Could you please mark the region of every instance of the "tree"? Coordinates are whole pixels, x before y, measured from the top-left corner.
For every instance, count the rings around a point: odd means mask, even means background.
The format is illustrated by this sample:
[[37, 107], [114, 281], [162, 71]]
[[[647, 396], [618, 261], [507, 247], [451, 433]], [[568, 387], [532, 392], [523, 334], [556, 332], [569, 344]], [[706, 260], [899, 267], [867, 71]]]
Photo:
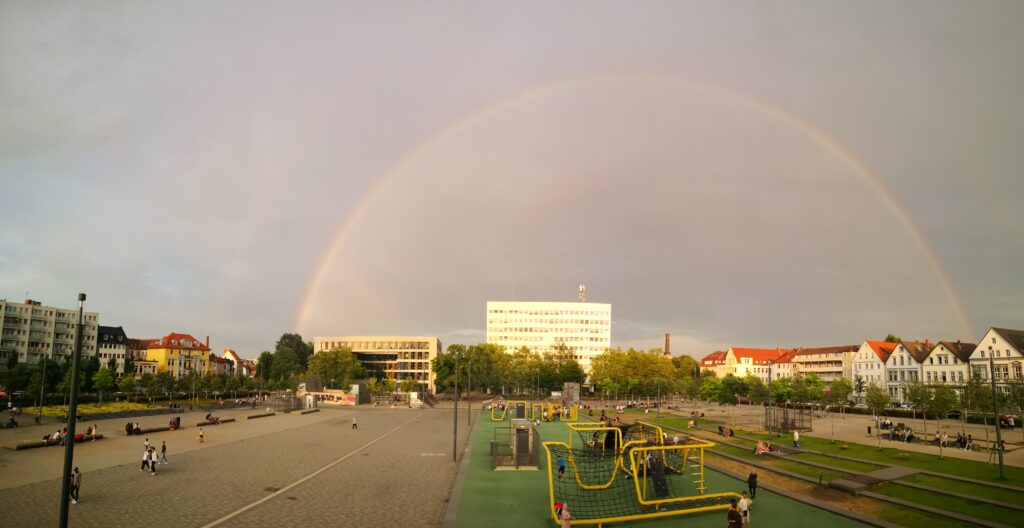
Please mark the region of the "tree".
[[102, 368], [93, 375], [93, 386], [99, 393], [99, 400], [102, 404], [103, 391], [109, 390], [114, 387], [114, 378], [110, 370], [106, 368]]
[[[866, 403], [876, 417], [885, 409], [890, 405], [890, 397], [887, 391], [879, 387], [875, 383], [871, 383], [867, 388], [866, 397]], [[880, 444], [881, 435], [877, 428], [877, 420], [876, 422], [876, 433], [878, 436], [878, 446], [881, 450], [881, 442]]]
[[911, 404], [916, 411], [918, 410], [922, 411], [923, 417], [923, 426], [922, 433], [927, 435], [927, 426], [926, 415], [924, 414], [930, 405], [932, 396], [931, 390], [920, 381], [912, 380], [904, 384], [904, 390], [905, 400]]
[[721, 380], [720, 387], [715, 398], [718, 403], [725, 405], [735, 405], [739, 402], [737, 397], [747, 395], [747, 387], [744, 379], [735, 377], [733, 374], [728, 374]]
[[406, 378], [401, 380], [400, 387], [401, 392], [409, 393], [416, 392], [419, 385], [419, 381], [415, 379], [410, 378]]
[[271, 373], [273, 364], [274, 356], [270, 351], [263, 351], [258, 358], [257, 369], [257, 377], [265, 381], [271, 380]]
[[[957, 398], [956, 392], [950, 387], [945, 385], [937, 385], [932, 388], [932, 396], [928, 404], [927, 412], [931, 413], [937, 419], [939, 424], [937, 430], [941, 429], [941, 420], [955, 407]], [[940, 459], [942, 456], [942, 446], [940, 441]]]
[[855, 376], [853, 387], [859, 398], [862, 395], [866, 387], [866, 383], [863, 377], [859, 374]]
[[850, 381], [846, 378], [838, 378], [829, 383], [829, 390], [830, 396], [837, 404], [844, 404], [848, 399], [854, 388]]
[[717, 401], [719, 397], [719, 393], [721, 389], [722, 385], [721, 381], [716, 377], [709, 377], [711, 376], [703, 378], [699, 391], [700, 398], [709, 401], [713, 400]]
[[304, 370], [300, 363], [298, 353], [292, 349], [287, 347], [281, 347], [275, 352], [271, 368], [271, 377], [276, 380], [287, 380], [291, 375]]
[[893, 343], [899, 343], [902, 341], [900, 337], [890, 333], [885, 337], [884, 342]]
[[339, 348], [318, 353], [309, 358], [309, 367], [307, 373], [318, 378], [328, 387], [347, 389], [353, 381], [365, 377], [365, 370], [350, 348]]
[[[1007, 383], [1007, 403], [1012, 406], [1015, 407], [1018, 412], [1024, 412], [1024, 378], [1020, 378], [1018, 377]], [[1024, 435], [1024, 423], [1020, 424], [1021, 426], [1022, 435]]]
[[242, 380], [237, 376], [228, 376], [225, 382], [224, 387], [226, 392], [230, 392], [233, 398], [237, 397], [237, 390], [242, 386]]
[[308, 359], [312, 354], [312, 346], [305, 342], [299, 334], [285, 333], [281, 337], [275, 344], [275, 355], [283, 349], [289, 349], [294, 352], [297, 360], [300, 366], [300, 370], [305, 370], [308, 365]]
[[758, 377], [748, 373], [744, 380], [747, 387], [747, 394], [752, 403], [760, 404], [766, 402], [768, 394], [767, 387], [763, 381]]
[[128, 396], [134, 393], [136, 385], [136, 380], [134, 375], [129, 373], [124, 375], [118, 384], [118, 388]]

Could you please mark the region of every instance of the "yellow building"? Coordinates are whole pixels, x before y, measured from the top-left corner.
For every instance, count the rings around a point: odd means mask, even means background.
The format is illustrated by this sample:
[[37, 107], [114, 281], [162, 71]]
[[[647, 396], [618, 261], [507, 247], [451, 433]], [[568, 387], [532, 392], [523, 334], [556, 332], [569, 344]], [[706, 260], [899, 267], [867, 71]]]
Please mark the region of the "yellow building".
[[213, 372], [213, 368], [210, 358], [210, 349], [208, 345], [187, 334], [172, 333], [149, 344], [146, 351], [146, 360], [156, 362], [157, 372], [169, 372], [176, 379], [193, 372], [199, 375], [205, 375]]

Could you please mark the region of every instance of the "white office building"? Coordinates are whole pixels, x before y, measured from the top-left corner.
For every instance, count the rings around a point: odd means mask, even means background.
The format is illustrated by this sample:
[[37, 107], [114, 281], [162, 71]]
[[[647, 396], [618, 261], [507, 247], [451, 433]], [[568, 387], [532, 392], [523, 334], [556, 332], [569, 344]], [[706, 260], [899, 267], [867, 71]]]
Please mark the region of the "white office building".
[[567, 349], [585, 370], [589, 371], [592, 358], [601, 354], [611, 346], [611, 304], [579, 302], [487, 302], [487, 342], [503, 346], [510, 352], [525, 346], [531, 350], [542, 354], [553, 351], [562, 344]]
[[[39, 301], [27, 300], [23, 304], [0, 300], [0, 326], [2, 333], [0, 340], [0, 368], [4, 367], [13, 355], [19, 363], [36, 364], [44, 357], [52, 359], [70, 359], [73, 353], [78, 320], [78, 309], [66, 309], [44, 306]], [[97, 352], [98, 312], [83, 312], [82, 358], [94, 356]]]

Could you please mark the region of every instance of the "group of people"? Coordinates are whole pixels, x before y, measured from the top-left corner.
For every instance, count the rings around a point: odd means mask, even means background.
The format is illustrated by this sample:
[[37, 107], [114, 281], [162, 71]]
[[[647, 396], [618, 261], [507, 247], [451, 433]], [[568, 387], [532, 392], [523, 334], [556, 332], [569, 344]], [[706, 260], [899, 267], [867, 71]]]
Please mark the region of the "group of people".
[[762, 441], [758, 440], [756, 444], [754, 451], [754, 455], [760, 455], [765, 454], [770, 452], [772, 447], [770, 441]]
[[125, 429], [126, 434], [130, 436], [133, 435], [137, 435], [142, 434], [141, 426], [140, 426], [139, 422], [130, 422], [126, 424]]
[[[66, 444], [69, 433], [67, 427], [65, 427], [56, 431], [51, 435], [46, 435], [41, 439], [48, 444], [46, 445], [58, 444], [63, 447]], [[75, 441], [78, 442], [89, 440], [95, 441], [98, 427], [92, 424], [85, 432], [79, 432], [75, 434]]]
[[162, 442], [159, 458], [157, 455], [156, 447], [150, 444], [148, 437], [144, 443], [144, 452], [141, 465], [139, 470], [143, 471], [146, 469], [150, 469], [150, 474], [155, 476], [156, 472], [156, 466], [159, 464], [167, 464], [168, 462], [166, 454], [166, 441]]
[[730, 427], [725, 427], [721, 425], [718, 425], [718, 434], [727, 437], [734, 437], [734, 430]]
[[180, 416], [174, 416], [169, 422], [169, 431], [173, 431], [181, 428], [181, 420]]
[[890, 440], [896, 441], [897, 439], [903, 442], [912, 443], [915, 437], [914, 433], [912, 428], [908, 426], [900, 426], [890, 433]]

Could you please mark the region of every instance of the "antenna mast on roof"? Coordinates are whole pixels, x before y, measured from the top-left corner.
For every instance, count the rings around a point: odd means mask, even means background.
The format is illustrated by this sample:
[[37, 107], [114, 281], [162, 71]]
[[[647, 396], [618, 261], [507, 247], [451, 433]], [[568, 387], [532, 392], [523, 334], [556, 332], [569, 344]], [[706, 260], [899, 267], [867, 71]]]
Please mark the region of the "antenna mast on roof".
[[585, 285], [580, 283], [579, 288], [579, 299], [580, 303], [585, 303], [586, 289]]

